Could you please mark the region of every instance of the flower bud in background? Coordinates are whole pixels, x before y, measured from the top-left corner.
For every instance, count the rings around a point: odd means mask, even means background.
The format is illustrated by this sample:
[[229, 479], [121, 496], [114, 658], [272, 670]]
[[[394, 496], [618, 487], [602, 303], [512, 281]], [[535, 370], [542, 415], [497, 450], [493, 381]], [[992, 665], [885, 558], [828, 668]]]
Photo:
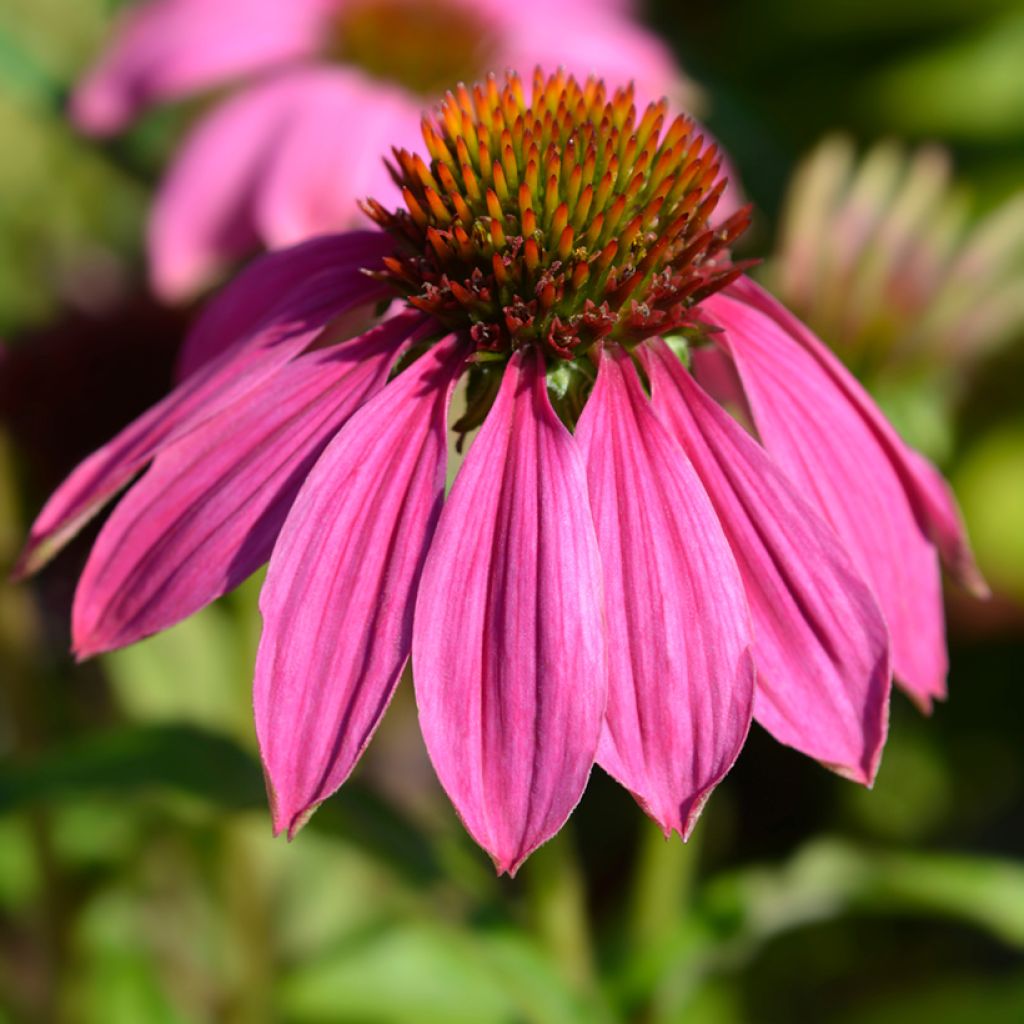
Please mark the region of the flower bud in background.
[[235, 260], [259, 248], [289, 245], [317, 233], [354, 226], [361, 220], [355, 201], [369, 194], [390, 202], [399, 198], [378, 156], [391, 145], [414, 146], [423, 102], [461, 81], [481, 77], [487, 70], [561, 65], [581, 74], [593, 73], [613, 81], [633, 79], [643, 102], [663, 96], [692, 110], [697, 95], [660, 39], [628, 17], [630, 4], [617, 0], [171, 0], [146, 0], [124, 13], [109, 47], [73, 96], [72, 115], [82, 129], [99, 135], [121, 131], [145, 108], [227, 85], [236, 88], [203, 115], [182, 144], [160, 187], [151, 216], [148, 241], [152, 282], [158, 294], [169, 301], [188, 297]]
[[966, 189], [954, 182], [949, 155], [936, 145], [909, 151], [892, 140], [879, 143], [858, 160], [851, 140], [834, 135], [824, 140], [797, 168], [788, 193], [776, 249], [763, 274], [774, 292], [822, 337], [879, 398], [911, 440], [938, 457], [949, 452], [951, 411], [968, 383], [973, 366], [1024, 329], [1024, 191], [983, 215], [973, 215]]

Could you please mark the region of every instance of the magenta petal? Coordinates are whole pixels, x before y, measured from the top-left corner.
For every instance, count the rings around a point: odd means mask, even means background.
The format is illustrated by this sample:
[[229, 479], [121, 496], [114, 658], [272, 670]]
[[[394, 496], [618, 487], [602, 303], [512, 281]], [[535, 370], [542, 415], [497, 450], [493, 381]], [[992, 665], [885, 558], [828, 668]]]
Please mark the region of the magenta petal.
[[[357, 154], [324, 154], [324, 138], [348, 143], [351, 135], [335, 131], [340, 119], [351, 127], [356, 103], [379, 116], [378, 131], [397, 126], [393, 107], [407, 108], [388, 92], [381, 98], [351, 84], [352, 74], [316, 68], [282, 73], [225, 101], [202, 119], [187, 137], [162, 182], [149, 220], [148, 237], [153, 288], [168, 301], [187, 297], [225, 265], [251, 252], [261, 243], [277, 248], [311, 236], [336, 231], [364, 221], [355, 201], [370, 194], [386, 199], [394, 189], [378, 152], [365, 139]], [[321, 152], [301, 142], [319, 138]], [[393, 141], [409, 141], [409, 129]]]
[[122, 646], [174, 624], [239, 584], [268, 559], [274, 541], [302, 483], [331, 437], [367, 398], [382, 387], [395, 359], [424, 316], [409, 312], [374, 329], [358, 340], [300, 357], [254, 388], [249, 394], [158, 455], [149, 471], [119, 504], [101, 532], [77, 587], [72, 619], [74, 648], [79, 657]]
[[607, 354], [601, 360], [597, 381], [578, 424], [577, 438], [584, 455], [605, 580], [607, 629], [609, 641], [609, 700], [597, 762], [631, 791], [667, 834], [673, 829], [687, 837], [708, 795], [733, 764], [745, 740], [751, 720], [754, 681], [749, 616], [740, 575], [707, 495], [680, 447], [656, 417], [628, 356]]
[[313, 67], [293, 74], [294, 89], [279, 131], [273, 132], [271, 148], [259, 166], [259, 183], [253, 213], [259, 236], [270, 247], [279, 247], [316, 234], [367, 222], [356, 203], [369, 195], [389, 208], [402, 203], [400, 188], [394, 183], [383, 156], [396, 146], [416, 150], [422, 143], [420, 101], [407, 91], [348, 67]]
[[306, 282], [331, 272], [338, 276], [337, 283], [343, 291], [350, 292], [352, 284], [363, 285], [367, 291], [363, 301], [375, 302], [389, 293], [362, 273], [363, 269], [379, 266], [381, 258], [394, 252], [394, 240], [382, 230], [367, 230], [319, 236], [287, 249], [267, 254], [255, 260], [209, 302], [188, 335], [179, 354], [177, 372], [179, 379], [185, 378], [255, 329], [287, 297]]
[[813, 356], [832, 383], [860, 413], [893, 464], [922, 527], [937, 546], [948, 569], [961, 584], [978, 596], [988, 596], [989, 590], [975, 562], [955, 499], [948, 485], [934, 466], [902, 441], [868, 394], [828, 348], [822, 344], [806, 326], [768, 293], [749, 278], [741, 278], [730, 287], [729, 292], [771, 318]]
[[606, 698], [606, 661], [600, 563], [586, 489], [585, 469], [575, 442], [550, 407], [540, 355], [521, 351], [511, 358], [496, 400], [455, 481], [430, 550], [416, 606], [413, 648], [413, 670], [422, 731], [437, 774], [470, 833], [491, 855], [499, 871], [514, 873], [523, 860], [560, 828], [582, 795], [594, 760]]
[[772, 319], [747, 304], [719, 294], [702, 303], [702, 314], [725, 329], [716, 338], [735, 359], [763, 445], [802, 495], [834, 529], [877, 598], [890, 631], [894, 672], [907, 691], [924, 707], [945, 694], [946, 659], [940, 574], [935, 550], [919, 526], [898, 473], [867, 421], [815, 359]]
[[80, 128], [99, 134], [121, 130], [144, 106], [218, 84], [244, 73], [260, 70], [315, 51], [324, 8], [320, 0], [150, 0], [137, 5], [122, 16], [111, 46], [79, 86], [73, 98], [72, 113]]
[[655, 408], [683, 446], [710, 497], [741, 571], [752, 615], [757, 676], [754, 717], [777, 738], [858, 782], [870, 783], [875, 775], [886, 735], [890, 686], [889, 639], [884, 619], [871, 592], [835, 536], [746, 432], [702, 391], [663, 342], [655, 342], [649, 363]]
[[431, 349], [353, 416], [324, 452], [304, 484], [275, 546], [260, 603], [265, 623], [256, 665], [254, 697], [257, 731], [272, 801], [275, 829], [294, 835], [312, 810], [344, 782], [364, 749], [388, 703], [409, 655], [414, 595], [428, 544], [442, 506], [445, 477], [447, 408], [451, 388], [464, 359], [460, 347], [451, 338]]
[[[331, 320], [379, 295], [379, 284], [368, 278], [354, 262], [313, 275], [283, 299], [230, 346], [181, 383], [174, 391], [125, 428], [116, 438], [84, 460], [50, 498], [30, 530], [30, 537], [17, 567], [20, 574], [31, 573], [47, 562], [90, 518], [165, 446], [183, 437], [255, 387], [308, 346]], [[240, 295], [253, 292], [258, 274], [244, 275], [230, 288]]]

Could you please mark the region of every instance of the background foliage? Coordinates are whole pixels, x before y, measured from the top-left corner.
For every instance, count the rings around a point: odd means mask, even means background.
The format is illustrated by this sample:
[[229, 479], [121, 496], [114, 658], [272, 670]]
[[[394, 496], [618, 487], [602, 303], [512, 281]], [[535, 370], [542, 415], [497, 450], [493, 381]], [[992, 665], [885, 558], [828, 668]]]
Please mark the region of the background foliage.
[[[145, 1022], [438, 1022], [790, 1022], [942, 1024], [1024, 1020], [1024, 763], [1020, 757], [1024, 647], [1024, 337], [1017, 337], [969, 367], [955, 366], [956, 400], [936, 406], [920, 380], [873, 380], [895, 416], [915, 404], [941, 410], [944, 454], [996, 598], [984, 607], [950, 592], [951, 700], [926, 721], [897, 696], [883, 769], [870, 794], [832, 776], [755, 731], [736, 769], [716, 793], [690, 845], [665, 844], [624, 794], [597, 772], [570, 829], [533, 858], [515, 882], [496, 881], [484, 856], [467, 841], [425, 763], [407, 687], [357, 775], [292, 845], [271, 840], [250, 718], [249, 682], [258, 629], [254, 582], [166, 635], [78, 667], [66, 656], [69, 596], [90, 537], [74, 547], [33, 586], [0, 591], [0, 1021]], [[146, 294], [140, 240], [148, 195], [189, 110], [152, 114], [127, 137], [100, 145], [77, 137], [63, 116], [68, 87], [103, 40], [112, 0], [4, 0], [0, 16], [0, 332], [0, 569], [12, 563], [29, 516], [70, 465], [164, 391], [188, 312], [163, 310]], [[793, 164], [826, 134], [842, 129], [862, 148], [883, 137], [944, 143], [953, 154], [962, 190], [979, 216], [1022, 188], [1024, 167], [1024, 6], [1012, 0], [727, 0], [709, 5], [662, 0], [648, 14], [707, 93], [706, 121], [728, 149], [759, 212], [748, 254], [771, 253]]]

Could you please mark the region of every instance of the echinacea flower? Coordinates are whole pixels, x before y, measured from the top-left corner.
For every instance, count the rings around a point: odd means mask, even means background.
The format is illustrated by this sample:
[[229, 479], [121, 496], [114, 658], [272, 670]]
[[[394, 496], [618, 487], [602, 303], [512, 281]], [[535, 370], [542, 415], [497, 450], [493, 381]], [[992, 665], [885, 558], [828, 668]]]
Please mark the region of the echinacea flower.
[[[595, 761], [627, 788], [664, 830], [688, 834], [707, 796], [736, 760], [753, 717], [779, 739], [863, 784], [873, 780], [885, 736], [891, 669], [921, 705], [943, 694], [946, 669], [937, 547], [961, 578], [978, 583], [952, 499], [938, 473], [900, 441], [856, 382], [801, 324], [731, 264], [728, 246], [746, 224], [746, 210], [713, 229], [708, 221], [724, 186], [716, 154], [685, 115], [668, 122], [664, 100], [637, 116], [630, 91], [537, 72], [530, 100], [517, 76], [454, 92], [423, 126], [428, 158], [398, 149], [393, 170], [405, 204], [394, 211], [371, 199], [366, 209], [382, 229], [322, 237], [260, 259], [215, 301], [188, 341], [189, 374], [176, 390], [80, 466], [48, 502], [33, 529], [22, 567], [32, 570], [145, 467], [99, 533], [72, 609], [74, 647], [80, 658], [126, 644], [186, 617], [271, 560], [260, 603], [264, 621], [255, 677], [256, 723], [277, 829], [291, 834], [345, 780], [372, 736], [410, 657], [423, 736], [439, 778], [471, 834], [507, 872], [559, 829], [581, 796]], [[450, 394], [464, 379], [466, 411], [451, 428], [465, 439], [479, 427], [448, 496], [444, 495]], [[701, 387], [704, 374], [757, 428], [752, 436]]]
[[261, 245], [274, 248], [359, 223], [357, 200], [370, 193], [388, 201], [399, 199], [377, 156], [391, 144], [414, 145], [423, 101], [464, 80], [479, 78], [485, 69], [558, 64], [618, 81], [633, 77], [644, 100], [666, 94], [681, 102], [695, 95], [659, 38], [633, 21], [621, 0], [149, 0], [124, 13], [110, 47], [76, 90], [71, 109], [82, 130], [102, 135], [122, 130], [146, 106], [237, 83], [240, 87], [202, 116], [176, 156], [158, 192], [150, 222], [148, 243], [153, 286], [166, 300], [187, 297], [234, 260]]
[[838, 354], [861, 375], [909, 375], [946, 369], [961, 380], [971, 365], [1024, 328], [1024, 193], [1017, 193], [972, 223], [966, 192], [953, 181], [948, 153], [933, 145], [910, 153], [893, 141], [879, 142], [858, 161], [851, 140], [838, 136], [825, 139], [796, 169], [788, 195], [777, 250], [768, 267], [771, 286], [795, 312], [835, 347]]

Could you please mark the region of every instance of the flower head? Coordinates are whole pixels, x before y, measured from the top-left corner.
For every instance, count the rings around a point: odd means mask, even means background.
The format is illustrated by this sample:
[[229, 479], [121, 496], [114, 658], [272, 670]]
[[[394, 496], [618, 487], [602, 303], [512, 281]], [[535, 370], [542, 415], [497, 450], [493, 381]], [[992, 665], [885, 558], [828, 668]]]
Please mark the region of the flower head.
[[261, 244], [276, 248], [325, 231], [350, 227], [360, 219], [355, 201], [368, 194], [390, 199], [392, 186], [377, 156], [390, 143], [415, 145], [421, 103], [461, 80], [479, 79], [486, 69], [557, 63], [617, 80], [639, 73], [638, 89], [645, 99], [665, 93], [691, 102], [695, 95], [660, 40], [628, 18], [628, 4], [606, 0], [340, 0], [145, 0], [123, 16], [110, 47], [76, 90], [71, 109], [83, 129], [101, 134], [121, 130], [146, 106], [236, 82], [239, 88], [201, 118], [178, 152], [159, 191], [150, 222], [149, 243], [154, 286], [165, 298], [187, 297], [227, 263]]
[[787, 303], [835, 346], [842, 359], [863, 375], [874, 376], [883, 372], [912, 374], [944, 367], [961, 377], [970, 364], [1019, 333], [1024, 323], [1024, 299], [1020, 285], [1024, 264], [1024, 194], [1015, 194], [974, 224], [969, 223], [967, 197], [953, 181], [948, 153], [932, 145], [909, 153], [892, 141], [880, 142], [857, 161], [852, 143], [842, 136], [826, 138], [798, 167], [790, 190], [778, 250], [769, 267], [769, 279]]
[[[40, 513], [23, 564], [31, 569], [150, 462], [104, 526], [79, 584], [72, 618], [76, 651], [84, 657], [169, 626], [235, 585], [269, 557], [255, 686], [256, 719], [277, 829], [293, 833], [350, 772], [375, 730], [410, 656], [423, 735], [438, 775], [470, 832], [508, 872], [566, 821], [595, 762], [620, 781], [663, 828], [687, 835], [710, 792], [736, 759], [753, 717], [778, 738], [855, 780], [872, 781], [884, 742], [891, 671], [923, 706], [944, 693], [945, 661], [936, 545], [961, 578], [974, 570], [949, 491], [931, 466], [904, 446], [852, 378], [802, 325], [731, 265], [727, 248], [744, 216], [707, 228], [721, 186], [715, 156], [686, 118], [669, 121], [660, 103], [636, 115], [627, 89], [608, 96], [599, 81], [537, 75], [530, 99], [517, 76], [453, 94], [424, 126], [427, 157], [395, 154], [405, 209], [367, 204], [382, 230], [323, 237], [257, 261], [211, 307], [188, 341], [190, 374], [172, 394], [80, 466]], [[446, 498], [449, 396], [465, 375], [468, 407], [455, 430], [480, 428]], [[757, 431], [752, 437], [707, 390], [742, 409]]]

